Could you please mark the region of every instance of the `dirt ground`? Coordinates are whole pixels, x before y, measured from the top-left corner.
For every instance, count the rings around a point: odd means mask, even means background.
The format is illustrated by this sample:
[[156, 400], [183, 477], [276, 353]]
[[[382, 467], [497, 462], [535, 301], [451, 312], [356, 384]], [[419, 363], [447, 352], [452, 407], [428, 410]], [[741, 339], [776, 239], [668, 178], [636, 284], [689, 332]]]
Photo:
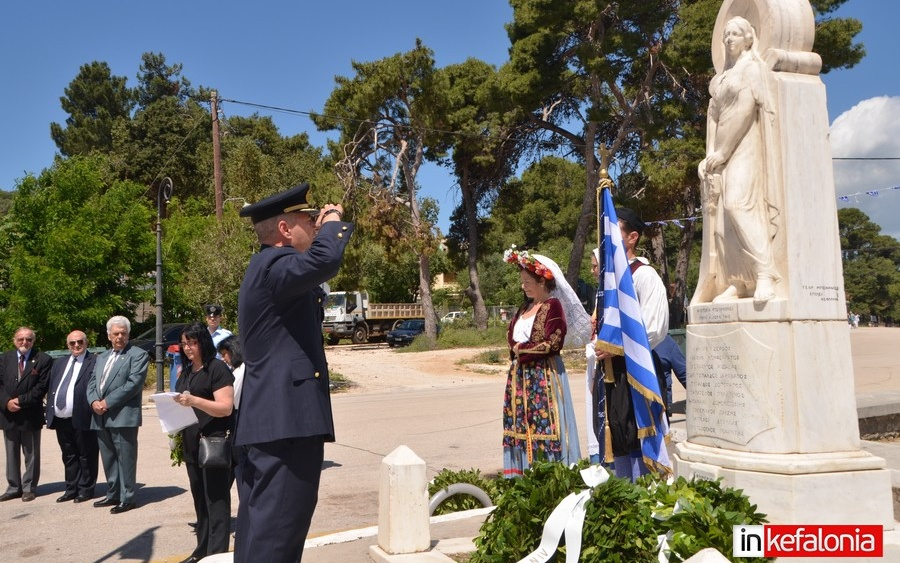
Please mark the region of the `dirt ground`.
[[505, 362], [501, 365], [478, 364], [476, 356], [489, 349], [483, 348], [464, 348], [414, 353], [405, 353], [389, 348], [385, 343], [364, 345], [343, 345], [329, 346], [326, 351], [330, 371], [337, 372], [352, 382], [352, 386], [343, 392], [354, 394], [372, 393], [407, 388], [427, 388], [489, 381], [506, 372], [508, 366]]

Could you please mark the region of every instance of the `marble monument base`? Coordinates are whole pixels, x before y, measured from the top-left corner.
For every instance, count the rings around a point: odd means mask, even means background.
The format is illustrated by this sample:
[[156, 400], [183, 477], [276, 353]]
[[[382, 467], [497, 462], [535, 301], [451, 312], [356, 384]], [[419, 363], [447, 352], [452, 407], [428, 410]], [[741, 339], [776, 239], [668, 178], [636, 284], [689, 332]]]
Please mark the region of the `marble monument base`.
[[886, 531], [895, 529], [893, 513], [890, 470], [885, 468], [885, 460], [862, 451], [815, 454], [767, 454], [740, 452], [683, 442], [676, 445], [674, 459], [675, 473], [688, 479], [695, 478], [714, 480], [722, 477], [724, 486], [741, 489], [767, 518], [772, 524], [881, 524]]

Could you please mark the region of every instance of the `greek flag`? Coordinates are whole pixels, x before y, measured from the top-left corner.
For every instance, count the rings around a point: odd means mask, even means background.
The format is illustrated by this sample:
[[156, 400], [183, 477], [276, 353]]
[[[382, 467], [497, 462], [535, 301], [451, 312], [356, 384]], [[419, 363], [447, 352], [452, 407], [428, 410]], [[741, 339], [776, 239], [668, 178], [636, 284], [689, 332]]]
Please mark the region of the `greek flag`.
[[651, 471], [666, 474], [672, 471], [665, 443], [668, 425], [650, 348], [621, 235], [609, 189], [603, 189], [601, 227], [603, 234], [602, 255], [603, 265], [603, 323], [598, 332], [597, 348], [625, 357], [627, 373], [644, 463]]

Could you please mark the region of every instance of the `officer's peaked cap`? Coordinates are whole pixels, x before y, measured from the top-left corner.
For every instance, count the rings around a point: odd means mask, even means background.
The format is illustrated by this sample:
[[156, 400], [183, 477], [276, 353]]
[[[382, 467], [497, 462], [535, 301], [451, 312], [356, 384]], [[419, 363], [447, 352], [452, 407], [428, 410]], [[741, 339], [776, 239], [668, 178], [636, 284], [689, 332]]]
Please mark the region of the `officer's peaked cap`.
[[307, 200], [307, 196], [310, 188], [309, 184], [305, 182], [285, 191], [266, 198], [254, 204], [244, 207], [240, 211], [240, 217], [249, 217], [254, 223], [286, 213], [295, 212], [306, 212], [316, 216], [319, 210], [310, 206]]

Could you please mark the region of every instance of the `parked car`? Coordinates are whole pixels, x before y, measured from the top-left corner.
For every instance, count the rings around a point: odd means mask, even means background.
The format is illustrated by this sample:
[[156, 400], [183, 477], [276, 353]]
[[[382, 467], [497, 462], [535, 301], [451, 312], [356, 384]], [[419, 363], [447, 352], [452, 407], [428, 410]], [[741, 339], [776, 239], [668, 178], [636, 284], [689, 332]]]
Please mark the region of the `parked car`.
[[397, 328], [387, 333], [386, 338], [389, 347], [409, 345], [413, 340], [417, 336], [425, 331], [425, 321], [420, 319], [402, 321]]
[[452, 323], [458, 320], [463, 320], [467, 318], [467, 313], [464, 311], [453, 311], [448, 313], [441, 318], [441, 323], [444, 324], [448, 323]]
[[[154, 327], [135, 337], [129, 340], [129, 344], [144, 350], [150, 355], [151, 361], [156, 361], [156, 329]], [[180, 343], [180, 335], [184, 328], [189, 325], [185, 323], [165, 323], [162, 328], [163, 353], [165, 354], [170, 345]]]

